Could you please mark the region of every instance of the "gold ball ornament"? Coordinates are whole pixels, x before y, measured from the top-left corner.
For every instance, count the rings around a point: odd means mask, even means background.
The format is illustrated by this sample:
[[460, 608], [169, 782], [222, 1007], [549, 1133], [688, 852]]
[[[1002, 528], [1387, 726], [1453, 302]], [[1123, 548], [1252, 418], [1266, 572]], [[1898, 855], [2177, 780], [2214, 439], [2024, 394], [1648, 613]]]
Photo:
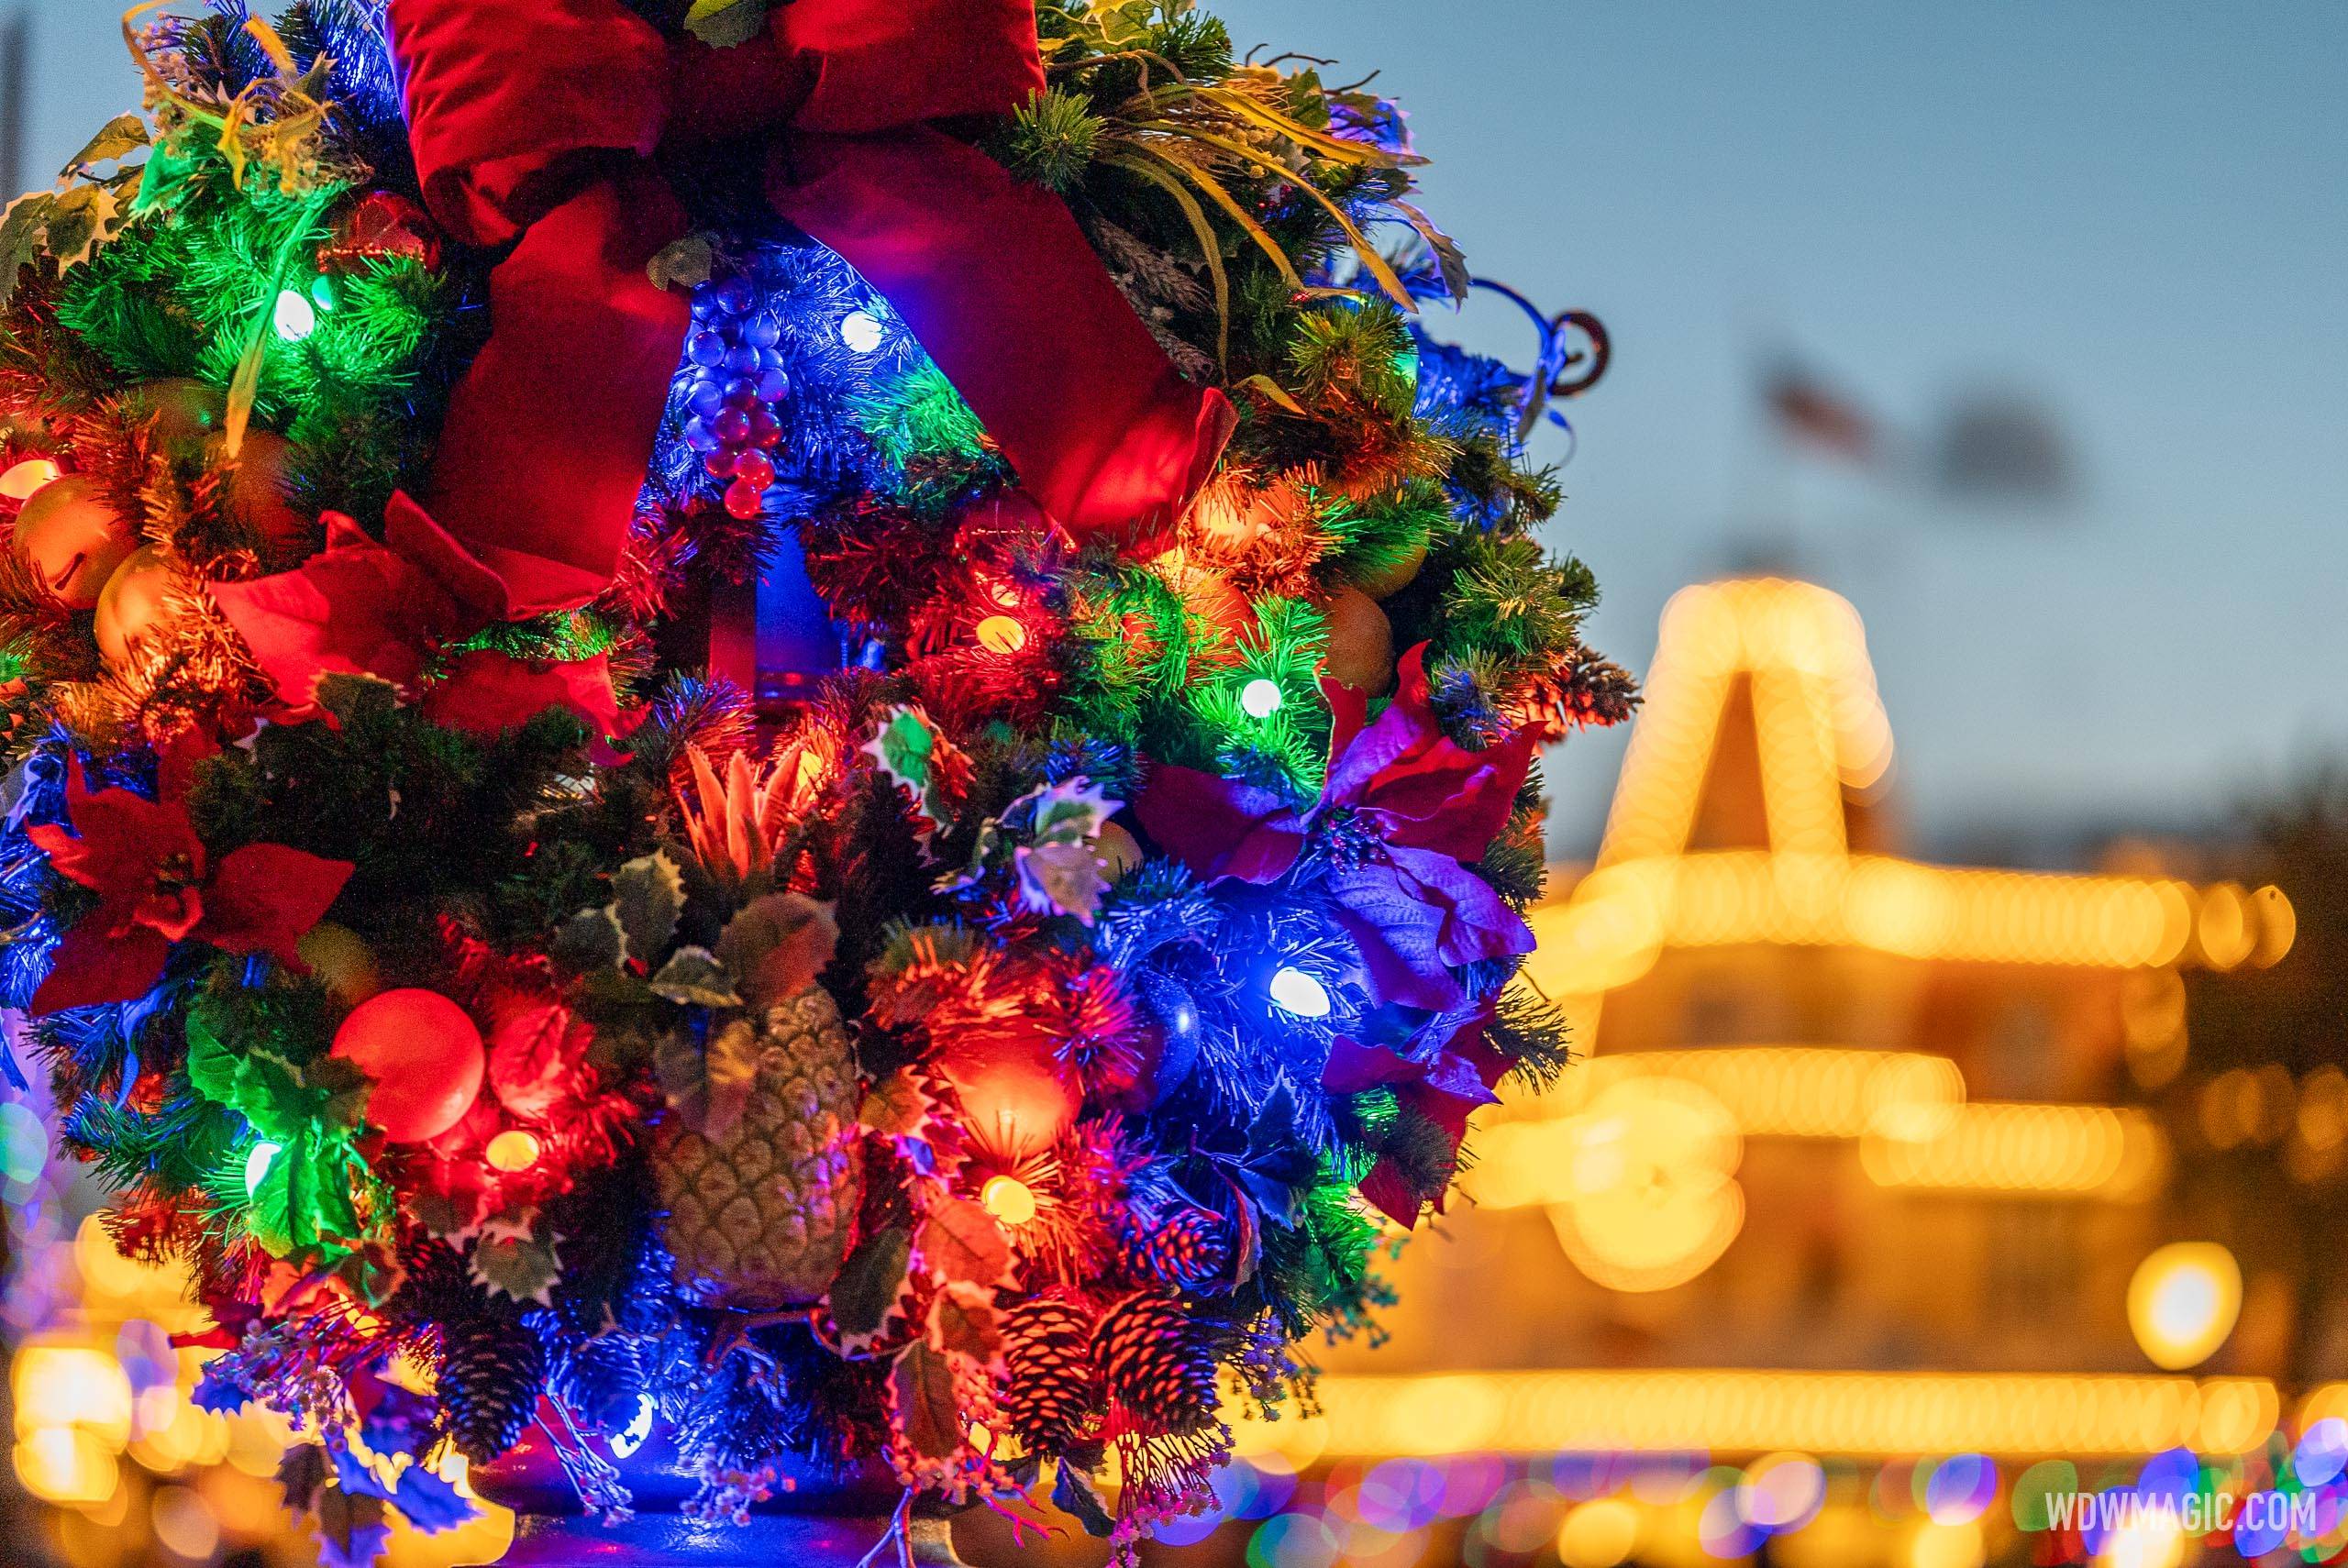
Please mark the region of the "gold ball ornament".
[[105, 498], [96, 481], [87, 475], [65, 475], [43, 486], [23, 504], [11, 535], [11, 548], [72, 609], [94, 609], [108, 579], [140, 547], [137, 528]]
[[336, 1003], [352, 1010], [382, 989], [376, 956], [371, 944], [354, 930], [336, 922], [321, 922], [298, 939], [295, 951]]
[[160, 545], [150, 544], [137, 548], [107, 580], [96, 602], [94, 632], [102, 657], [117, 669], [131, 665], [144, 642], [165, 615], [176, 569], [171, 555]]
[[1360, 589], [1350, 588], [1340, 590], [1321, 606], [1328, 620], [1328, 641], [1323, 667], [1329, 679], [1372, 695], [1382, 694], [1394, 679], [1396, 661], [1391, 625], [1376, 602]]
[[1241, 648], [1255, 642], [1258, 629], [1256, 615], [1246, 596], [1219, 573], [1194, 564], [1160, 565], [1161, 576], [1181, 600], [1187, 613], [1198, 623], [1193, 634], [1202, 641], [1215, 632], [1223, 634], [1214, 647], [1200, 646], [1198, 656], [1204, 663], [1227, 665], [1237, 661]]
[[1405, 553], [1381, 570], [1356, 579], [1354, 586], [1373, 600], [1382, 601], [1400, 591], [1415, 580], [1423, 567], [1429, 552], [1429, 542], [1422, 538]]
[[166, 378], [138, 386], [126, 394], [125, 402], [140, 415], [151, 421], [156, 444], [167, 451], [193, 451], [220, 434], [226, 421], [227, 399], [225, 390], [195, 378]]
[[1144, 852], [1135, 835], [1119, 823], [1110, 822], [1102, 826], [1097, 837], [1097, 855], [1103, 877], [1113, 885], [1144, 860]]
[[294, 559], [306, 558], [312, 552], [316, 519], [294, 505], [290, 499], [291, 443], [273, 431], [249, 428], [240, 449], [237, 472], [229, 487], [228, 506], [233, 514], [254, 533], [266, 554]]

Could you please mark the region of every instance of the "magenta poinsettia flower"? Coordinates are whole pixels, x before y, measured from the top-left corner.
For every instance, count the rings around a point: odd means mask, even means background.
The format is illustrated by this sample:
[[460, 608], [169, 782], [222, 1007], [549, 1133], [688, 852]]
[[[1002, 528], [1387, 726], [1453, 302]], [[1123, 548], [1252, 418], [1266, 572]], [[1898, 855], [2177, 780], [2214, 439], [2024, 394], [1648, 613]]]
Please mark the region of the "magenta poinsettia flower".
[[1531, 952], [1534, 941], [1525, 922], [1468, 864], [1481, 857], [1505, 823], [1527, 773], [1538, 735], [1529, 725], [1491, 749], [1469, 751], [1445, 735], [1433, 711], [1421, 644], [1403, 656], [1398, 694], [1375, 722], [1367, 722], [1367, 698], [1352, 688], [1324, 682], [1334, 720], [1329, 768], [1321, 800], [1301, 812], [1274, 793], [1188, 767], [1156, 767], [1134, 809], [1157, 845], [1202, 877], [1268, 883], [1288, 873], [1315, 833], [1325, 834], [1331, 864], [1325, 881], [1340, 919], [1359, 950], [1376, 999], [1438, 1010], [1458, 1007], [1465, 998], [1453, 966]]
[[266, 952], [298, 968], [295, 943], [323, 918], [354, 867], [275, 843], [245, 845], [212, 863], [185, 811], [183, 796], [195, 754], [183, 745], [166, 754], [157, 801], [119, 788], [89, 789], [78, 756], [69, 759], [66, 798], [71, 827], [43, 823], [28, 831], [58, 873], [98, 893], [99, 904], [68, 929], [54, 955], [50, 973], [31, 999], [32, 1014], [136, 999], [156, 985], [173, 944], [192, 938], [234, 953]]

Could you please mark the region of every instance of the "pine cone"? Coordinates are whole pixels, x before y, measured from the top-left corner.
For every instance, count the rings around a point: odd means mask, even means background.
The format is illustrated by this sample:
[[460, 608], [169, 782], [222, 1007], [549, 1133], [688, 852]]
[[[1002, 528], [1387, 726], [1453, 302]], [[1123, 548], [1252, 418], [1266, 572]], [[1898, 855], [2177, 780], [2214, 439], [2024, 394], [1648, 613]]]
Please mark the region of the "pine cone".
[[1231, 1239], [1224, 1219], [1202, 1207], [1185, 1206], [1144, 1222], [1138, 1215], [1129, 1218], [1125, 1241], [1126, 1261], [1133, 1273], [1180, 1289], [1203, 1290], [1226, 1277], [1231, 1259]]
[[1110, 1309], [1095, 1331], [1092, 1350], [1112, 1397], [1133, 1416], [1168, 1434], [1193, 1430], [1210, 1419], [1215, 1405], [1217, 1365], [1213, 1351], [1176, 1298], [1167, 1294], [1139, 1291]]
[[605, 1432], [623, 1430], [637, 1416], [644, 1392], [645, 1374], [636, 1344], [624, 1335], [609, 1334], [585, 1341], [561, 1361], [549, 1383], [553, 1392], [585, 1423]]
[[1011, 1430], [1031, 1452], [1059, 1451], [1071, 1442], [1100, 1402], [1091, 1352], [1091, 1327], [1084, 1314], [1066, 1303], [1050, 1299], [1030, 1299], [1010, 1309], [1003, 1318], [1003, 1337], [1007, 1371], [1000, 1404]]
[[539, 1340], [511, 1317], [474, 1315], [449, 1324], [445, 1330], [437, 1393], [454, 1444], [471, 1462], [487, 1463], [512, 1447], [535, 1412], [544, 1380], [544, 1351]]

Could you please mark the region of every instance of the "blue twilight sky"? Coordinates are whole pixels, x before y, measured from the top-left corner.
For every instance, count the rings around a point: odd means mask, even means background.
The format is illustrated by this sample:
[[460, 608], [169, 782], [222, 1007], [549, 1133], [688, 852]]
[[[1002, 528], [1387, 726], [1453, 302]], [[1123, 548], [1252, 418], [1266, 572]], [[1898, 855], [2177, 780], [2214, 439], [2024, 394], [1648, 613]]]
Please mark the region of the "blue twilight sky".
[[[1372, 69], [1413, 114], [1434, 215], [1465, 240], [1473, 265], [1545, 303], [1597, 310], [1615, 333], [1616, 371], [1574, 414], [1581, 438], [1556, 538], [1592, 563], [1609, 591], [1594, 638], [1636, 669], [1651, 656], [1656, 614], [1674, 587], [1767, 553], [1845, 592], [1865, 614], [1901, 755], [1899, 788], [1920, 834], [1943, 844], [2206, 817], [2231, 795], [2348, 737], [2348, 6], [2324, 0], [2215, 4], [1880, 0], [1221, 0], [1237, 42], [1339, 57], [1335, 81]], [[1773, 345], [1797, 349], [1896, 430], [1925, 436], [1951, 398], [1977, 389], [2021, 388], [2060, 416], [2085, 475], [2080, 498], [2055, 517], [1966, 513], [1906, 481], [1864, 480], [1808, 460], [1772, 458], [1753, 392], [1755, 362]], [[110, 0], [38, 0], [31, 168], [49, 170], [136, 94]], [[1601, 738], [1553, 761], [1561, 849], [1592, 840], [1619, 743]], [[1462, 327], [1478, 347], [1523, 353], [1505, 316], [1481, 307]]]

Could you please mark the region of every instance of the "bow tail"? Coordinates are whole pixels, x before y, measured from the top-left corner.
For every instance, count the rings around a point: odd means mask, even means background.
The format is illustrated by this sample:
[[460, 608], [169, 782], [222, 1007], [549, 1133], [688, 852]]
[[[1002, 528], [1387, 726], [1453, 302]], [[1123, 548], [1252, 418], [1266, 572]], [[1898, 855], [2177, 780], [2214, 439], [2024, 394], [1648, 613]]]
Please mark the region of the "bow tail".
[[536, 222], [493, 275], [491, 309], [496, 330], [454, 389], [426, 505], [433, 520], [505, 585], [507, 619], [575, 606], [601, 593], [618, 569], [691, 316], [684, 298], [655, 285], [646, 271], [651, 257], [687, 228], [686, 215], [667, 185], [640, 164], [616, 180], [598, 182]]
[[1180, 376], [1113, 283], [1062, 201], [1047, 191], [1018, 181], [980, 150], [924, 125], [870, 137], [798, 135], [779, 150], [769, 173], [768, 198], [776, 210], [845, 258], [891, 304], [977, 414], [1043, 509], [1081, 542], [1101, 538], [1142, 552], [1160, 543], [1191, 497], [1208, 480], [1236, 420], [1222, 392], [1192, 386]]

